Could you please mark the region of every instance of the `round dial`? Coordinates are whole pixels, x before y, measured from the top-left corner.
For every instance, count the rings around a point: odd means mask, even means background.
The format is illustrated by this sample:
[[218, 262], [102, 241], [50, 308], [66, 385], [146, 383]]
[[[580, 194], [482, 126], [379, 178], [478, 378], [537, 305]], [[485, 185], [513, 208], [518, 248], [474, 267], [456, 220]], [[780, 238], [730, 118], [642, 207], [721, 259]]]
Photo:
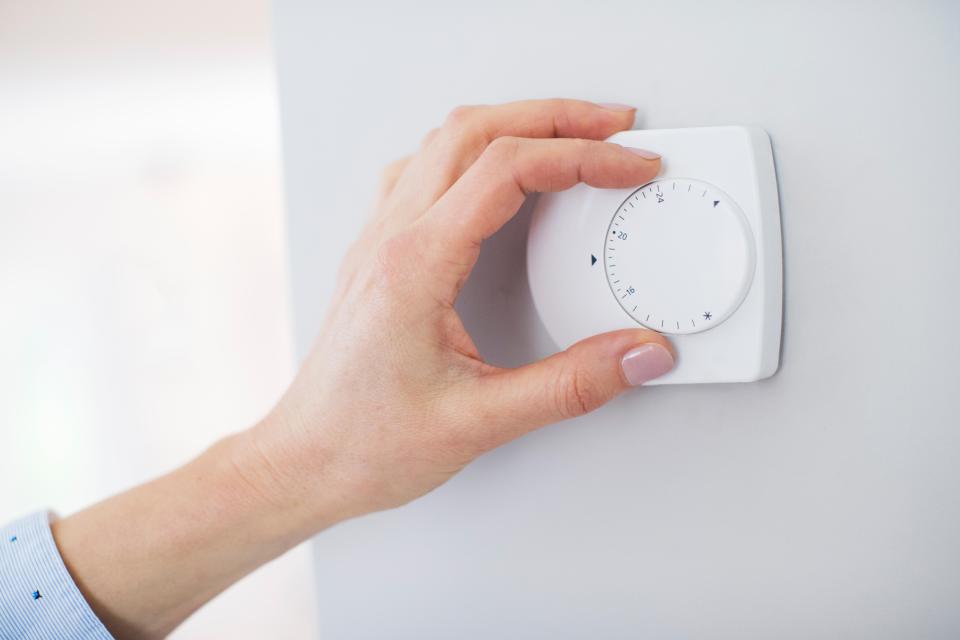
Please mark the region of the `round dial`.
[[721, 323], [737, 309], [750, 287], [755, 267], [754, 241], [748, 222], [737, 204], [717, 187], [698, 180], [681, 178], [664, 178], [647, 184], [630, 194], [613, 215], [605, 237], [604, 264], [610, 289], [622, 308], [641, 325], [663, 333], [686, 334], [707, 330]]

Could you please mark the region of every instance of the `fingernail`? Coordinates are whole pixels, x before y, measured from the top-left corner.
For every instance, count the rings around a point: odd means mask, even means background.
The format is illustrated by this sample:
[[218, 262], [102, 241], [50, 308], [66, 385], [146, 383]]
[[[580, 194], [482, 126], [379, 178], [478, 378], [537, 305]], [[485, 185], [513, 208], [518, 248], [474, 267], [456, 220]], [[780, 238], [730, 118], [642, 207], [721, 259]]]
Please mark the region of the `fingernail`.
[[670, 371], [674, 366], [674, 360], [668, 349], [656, 343], [647, 343], [631, 350], [624, 355], [621, 361], [621, 366], [624, 374], [630, 385], [635, 386], [641, 385]]
[[635, 110], [635, 107], [627, 105], [615, 103], [598, 103], [596, 105], [608, 110], [622, 112]]
[[652, 151], [637, 148], [629, 147], [623, 147], [632, 153], [633, 153], [645, 159], [650, 160], [655, 160], [661, 158], [660, 154]]

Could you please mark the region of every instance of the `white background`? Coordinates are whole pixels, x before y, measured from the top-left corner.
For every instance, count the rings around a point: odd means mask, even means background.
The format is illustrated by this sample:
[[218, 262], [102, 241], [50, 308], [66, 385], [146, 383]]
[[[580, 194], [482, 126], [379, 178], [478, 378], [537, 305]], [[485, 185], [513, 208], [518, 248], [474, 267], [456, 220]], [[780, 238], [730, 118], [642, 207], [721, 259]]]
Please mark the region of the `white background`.
[[[761, 383], [650, 388], [629, 394], [594, 415], [533, 434], [478, 461], [444, 487], [410, 506], [338, 526], [315, 541], [321, 627], [327, 638], [772, 638], [953, 638], [960, 634], [960, 336], [955, 328], [960, 312], [958, 152], [960, 148], [960, 12], [949, 2], [510, 2], [349, 5], [279, 0], [276, 12], [298, 349], [302, 354], [319, 321], [339, 258], [361, 225], [379, 167], [414, 148], [454, 105], [562, 95], [639, 105], [639, 125], [652, 128], [755, 123], [771, 133], [779, 171], [785, 248], [785, 329], [781, 372]], [[461, 307], [484, 355], [509, 365], [540, 356], [552, 349], [532, 309], [522, 266], [526, 211], [486, 247]]]
[[[48, 507], [64, 514], [170, 469], [194, 456], [219, 436], [252, 424], [272, 405], [292, 373], [279, 155], [279, 134], [267, 0], [168, 0], [164, 2], [86, 0], [51, 2], [0, 2], [0, 521]], [[303, 547], [241, 582], [185, 624], [174, 636], [185, 638], [313, 638], [315, 631], [308, 548]]]

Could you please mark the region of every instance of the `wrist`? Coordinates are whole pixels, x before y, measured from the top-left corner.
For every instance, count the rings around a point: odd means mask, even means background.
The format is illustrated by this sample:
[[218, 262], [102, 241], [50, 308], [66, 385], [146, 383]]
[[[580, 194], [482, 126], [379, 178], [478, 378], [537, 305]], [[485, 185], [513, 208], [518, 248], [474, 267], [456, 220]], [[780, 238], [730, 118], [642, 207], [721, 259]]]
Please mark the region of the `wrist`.
[[[331, 522], [322, 522], [314, 514], [309, 518], [306, 503], [284, 486], [282, 491], [250, 430], [220, 440], [194, 460], [168, 474], [60, 520], [53, 525], [54, 538], [70, 574], [101, 621], [118, 637], [163, 637], [196, 608], [246, 574], [283, 553]], [[136, 567], [136, 572], [116, 571], [116, 566]]]
[[299, 445], [287, 425], [277, 416], [269, 416], [255, 426], [226, 438], [215, 444], [204, 456], [209, 455], [219, 483], [222, 499], [245, 511], [259, 537], [265, 540], [282, 541], [291, 546], [350, 516], [338, 481], [328, 464], [324, 464], [323, 455]]

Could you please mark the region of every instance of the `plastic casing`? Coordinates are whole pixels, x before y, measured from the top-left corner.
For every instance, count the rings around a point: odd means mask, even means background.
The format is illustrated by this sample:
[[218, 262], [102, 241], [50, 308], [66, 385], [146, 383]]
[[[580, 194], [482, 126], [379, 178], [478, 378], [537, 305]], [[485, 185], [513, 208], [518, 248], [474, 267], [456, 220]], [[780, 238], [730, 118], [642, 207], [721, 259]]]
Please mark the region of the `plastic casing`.
[[[756, 381], [773, 375], [778, 369], [782, 320], [782, 242], [777, 184], [770, 138], [763, 129], [743, 125], [699, 128], [625, 131], [612, 136], [608, 141], [657, 152], [663, 157], [660, 178], [693, 178], [713, 184], [730, 196], [741, 207], [754, 236], [756, 254], [755, 271], [750, 288], [737, 310], [717, 327], [696, 334], [670, 336], [677, 353], [677, 365], [672, 372], [646, 384], [670, 384]], [[582, 184], [564, 192], [540, 195], [535, 207], [528, 238], [528, 274], [533, 300], [544, 326], [559, 347], [564, 348], [591, 335], [619, 329], [639, 327], [611, 294], [602, 264], [603, 246], [611, 216], [633, 189], [596, 189]]]

